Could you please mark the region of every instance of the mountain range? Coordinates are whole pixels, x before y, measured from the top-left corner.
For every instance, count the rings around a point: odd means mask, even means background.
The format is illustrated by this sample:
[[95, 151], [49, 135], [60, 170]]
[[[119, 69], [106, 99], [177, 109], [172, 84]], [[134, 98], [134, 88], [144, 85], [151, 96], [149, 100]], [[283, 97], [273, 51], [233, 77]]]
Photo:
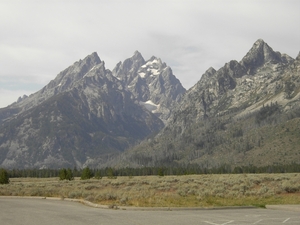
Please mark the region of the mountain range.
[[217, 167], [226, 164], [233, 166], [255, 165], [260, 166], [280, 164], [300, 163], [300, 54], [294, 59], [287, 55], [276, 52], [260, 38], [240, 61], [232, 60], [219, 69], [209, 68], [192, 88], [186, 91], [173, 73], [171, 68], [159, 58], [153, 56], [147, 62], [137, 50], [132, 57], [117, 64], [112, 71], [105, 68], [105, 64], [95, 52], [75, 63], [58, 74], [55, 79], [39, 91], [29, 96], [20, 97], [18, 101], [5, 108], [0, 109], [0, 166], [7, 168], [26, 168], [97, 167], [111, 166], [118, 167], [163, 166], [181, 166], [191, 164], [197, 164], [204, 168]]
[[[117, 65], [113, 72], [105, 68], [105, 62], [101, 61], [97, 53], [93, 53], [82, 60], [80, 60], [58, 74], [55, 79], [39, 91], [27, 97], [19, 98], [17, 102], [5, 108], [0, 109], [0, 165], [7, 168], [55, 168], [76, 166], [80, 168], [95, 162], [100, 163], [105, 162], [111, 157], [133, 146], [148, 136], [160, 131], [164, 126], [162, 119], [166, 120], [170, 114], [170, 107], [176, 104], [186, 91], [172, 73], [171, 69], [154, 56], [146, 63], [140, 53], [135, 52], [134, 56]], [[131, 78], [126, 80], [125, 76]]]
[[261, 39], [255, 42], [253, 46], [241, 61], [232, 60], [218, 70], [210, 68], [202, 75], [200, 80], [191, 88], [187, 92], [173, 113], [164, 129], [155, 137], [144, 142], [127, 152], [123, 153], [121, 157], [113, 162], [115, 166], [161, 166], [165, 165], [174, 166], [196, 164], [206, 168], [220, 167], [225, 164], [233, 166], [264, 166], [278, 164], [300, 163], [300, 101], [300, 54], [295, 59], [275, 51]]

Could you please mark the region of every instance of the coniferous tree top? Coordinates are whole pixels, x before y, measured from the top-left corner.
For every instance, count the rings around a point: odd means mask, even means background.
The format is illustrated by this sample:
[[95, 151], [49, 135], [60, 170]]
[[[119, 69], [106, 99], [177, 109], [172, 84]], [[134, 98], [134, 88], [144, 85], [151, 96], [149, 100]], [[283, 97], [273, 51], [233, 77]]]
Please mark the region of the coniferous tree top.
[[8, 184], [9, 183], [9, 179], [8, 172], [4, 169], [0, 169], [0, 184]]

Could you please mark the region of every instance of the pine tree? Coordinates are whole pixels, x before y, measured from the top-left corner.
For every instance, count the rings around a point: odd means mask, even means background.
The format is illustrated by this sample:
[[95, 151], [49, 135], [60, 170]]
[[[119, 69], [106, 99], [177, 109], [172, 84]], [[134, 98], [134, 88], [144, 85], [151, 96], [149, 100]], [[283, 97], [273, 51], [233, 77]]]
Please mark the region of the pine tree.
[[83, 180], [90, 179], [92, 177], [92, 173], [90, 169], [88, 168], [90, 167], [87, 167], [82, 170], [81, 179]]
[[64, 168], [60, 170], [59, 173], [59, 179], [61, 180], [65, 180], [67, 176], [67, 170]]
[[9, 179], [8, 172], [4, 169], [0, 169], [0, 184], [8, 184], [9, 183]]
[[164, 172], [163, 168], [158, 168], [158, 173], [157, 171], [158, 176], [164, 176]]
[[72, 170], [70, 168], [66, 169], [64, 168], [60, 170], [59, 173], [59, 179], [62, 180], [70, 180], [68, 181], [74, 180], [74, 178]]
[[66, 179], [70, 181], [73, 180], [74, 180], [74, 178], [72, 170], [69, 168], [68, 168], [66, 172]]
[[112, 179], [113, 177], [114, 179], [114, 172], [112, 168], [108, 168], [107, 173], [107, 177]]

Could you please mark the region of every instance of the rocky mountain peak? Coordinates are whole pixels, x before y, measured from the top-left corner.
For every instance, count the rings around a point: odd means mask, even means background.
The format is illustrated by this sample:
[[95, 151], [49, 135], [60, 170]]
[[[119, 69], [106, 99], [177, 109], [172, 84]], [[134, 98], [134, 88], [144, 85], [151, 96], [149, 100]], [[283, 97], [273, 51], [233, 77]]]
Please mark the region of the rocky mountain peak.
[[159, 58], [153, 55], [149, 60], [145, 61], [140, 52], [136, 51], [133, 56], [117, 64], [112, 73], [115, 77], [124, 82], [124, 84], [136, 100], [147, 109], [159, 116], [163, 121], [167, 120], [170, 114], [170, 108], [174, 106], [181, 98], [185, 91], [180, 82], [174, 75], [170, 67]]
[[59, 82], [61, 82], [66, 79], [72, 79], [72, 81], [76, 81], [82, 78], [82, 77], [96, 66], [101, 63], [103, 63], [96, 52], [93, 53], [85, 57], [84, 59], [74, 63], [74, 64], [63, 71], [57, 75], [57, 76], [54, 80], [54, 81]]
[[206, 70], [204, 74], [203, 74], [198, 82], [199, 83], [200, 81], [204, 82], [202, 81], [207, 80], [211, 78], [217, 71], [212, 67], [210, 67], [210, 68]]
[[253, 47], [258, 46], [260, 46], [266, 44], [264, 40], [262, 39], [258, 39], [253, 45]]
[[274, 64], [283, 61], [281, 57], [281, 54], [279, 53], [274, 52], [272, 48], [266, 43], [261, 39], [260, 39], [255, 42], [250, 50], [243, 58], [240, 63], [242, 65], [247, 69], [247, 74], [253, 75], [259, 68], [267, 63], [271, 63]]
[[210, 75], [215, 73], [217, 71], [212, 67], [211, 67], [205, 72], [209, 74], [210, 74]]
[[98, 64], [105, 63], [99, 59], [98, 53], [94, 52], [83, 59], [81, 59], [76, 62], [75, 63], [59, 73], [54, 80], [50, 81], [46, 86], [39, 91], [33, 94], [26, 98], [19, 99], [19, 101], [13, 107], [18, 107], [22, 109], [21, 112], [29, 109], [45, 101], [53, 96], [66, 91], [71, 88], [90, 71], [94, 69]]
[[133, 53], [135, 54], [130, 58], [133, 59], [137, 59], [135, 60], [143, 59], [143, 58], [142, 54], [138, 51], [137, 50]]
[[147, 62], [148, 64], [152, 64], [153, 66], [157, 68], [162, 69], [168, 66], [167, 65], [167, 64], [163, 62], [162, 61], [161, 59], [155, 56], [152, 56]]
[[113, 75], [126, 83], [130, 83], [135, 77], [135, 75], [137, 71], [145, 62], [144, 58], [143, 57], [140, 52], [136, 51], [135, 51], [133, 56], [132, 57], [127, 59], [122, 62], [119, 62], [115, 67], [112, 72]]
[[101, 60], [97, 53], [95, 52], [93, 52], [93, 53], [87, 56], [82, 60], [79, 61], [82, 61], [87, 64], [91, 64], [96, 65], [100, 63], [101, 61]]

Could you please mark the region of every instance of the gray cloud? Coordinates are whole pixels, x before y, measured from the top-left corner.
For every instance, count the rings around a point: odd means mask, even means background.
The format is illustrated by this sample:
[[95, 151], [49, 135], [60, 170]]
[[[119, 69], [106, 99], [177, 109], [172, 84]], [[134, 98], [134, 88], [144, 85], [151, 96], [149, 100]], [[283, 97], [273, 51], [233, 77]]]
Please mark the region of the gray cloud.
[[262, 38], [275, 50], [296, 57], [300, 49], [299, 11], [300, 1], [296, 0], [267, 0], [263, 1], [257, 0], [246, 1], [232, 0], [189, 0], [183, 1], [179, 0], [149, 1], [131, 0], [127, 1], [117, 0], [108, 1], [100, 0], [45, 1], [31, 0], [26, 1], [4, 0], [0, 2], [0, 67], [0, 107], [4, 107], [17, 99], [20, 95], [33, 93], [45, 85], [61, 71], [76, 61], [97, 50], [101, 59], [105, 61], [107, 69], [113, 69], [116, 63], [129, 57], [138, 49], [147, 60], [153, 55], [159, 57], [170, 66], [185, 87], [189, 88], [197, 82], [205, 71], [211, 66], [218, 69], [231, 59], [240, 60], [258, 38]]

